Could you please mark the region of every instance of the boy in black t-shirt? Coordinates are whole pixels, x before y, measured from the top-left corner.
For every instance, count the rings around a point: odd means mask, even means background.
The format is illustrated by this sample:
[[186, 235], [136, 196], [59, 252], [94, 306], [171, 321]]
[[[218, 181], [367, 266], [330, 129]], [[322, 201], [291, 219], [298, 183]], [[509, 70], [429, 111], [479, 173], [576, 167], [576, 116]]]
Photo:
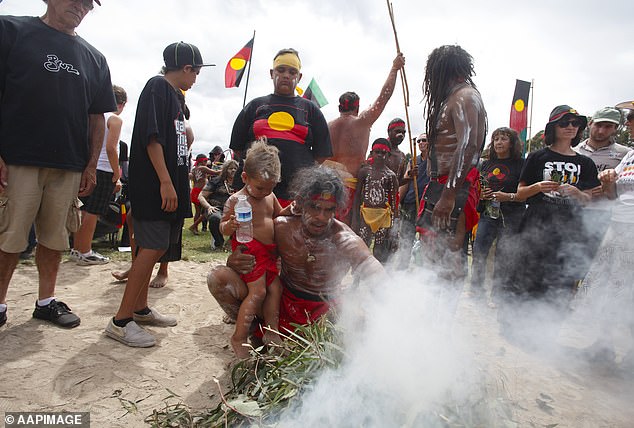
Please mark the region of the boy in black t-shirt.
[[136, 244], [136, 254], [129, 272], [126, 288], [118, 311], [106, 327], [106, 335], [131, 347], [149, 347], [155, 344], [155, 338], [136, 324], [141, 323], [158, 326], [175, 326], [177, 322], [175, 318], [162, 315], [157, 311], [148, 307], [147, 300], [150, 276], [154, 265], [169, 248], [181, 242], [183, 219], [192, 216], [189, 200], [189, 170], [187, 160], [188, 152], [185, 121], [185, 110], [183, 92], [189, 90], [194, 84], [203, 64], [201, 54], [196, 46], [181, 41], [167, 46], [163, 53], [165, 64], [162, 76], [155, 76], [148, 81], [139, 98], [131, 143], [129, 173], [129, 195], [133, 213]]

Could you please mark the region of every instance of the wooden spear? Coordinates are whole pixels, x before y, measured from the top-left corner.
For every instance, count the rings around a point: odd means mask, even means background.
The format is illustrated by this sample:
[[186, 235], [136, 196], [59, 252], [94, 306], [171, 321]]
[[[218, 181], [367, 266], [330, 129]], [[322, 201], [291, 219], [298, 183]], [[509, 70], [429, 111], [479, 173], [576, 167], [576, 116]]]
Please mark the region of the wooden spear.
[[[413, 167], [416, 167], [416, 146], [413, 141], [412, 136], [408, 110], [409, 104], [409, 92], [404, 65], [400, 71], [401, 80], [403, 92], [407, 129], [409, 137], [410, 151], [412, 154], [412, 163]], [[397, 53], [401, 53], [400, 47], [397, 34], [394, 17], [392, 4], [390, 0], [386, 0], [394, 36], [396, 45]], [[415, 196], [416, 211], [418, 214], [419, 208], [419, 194], [416, 177], [414, 177], [413, 181]]]

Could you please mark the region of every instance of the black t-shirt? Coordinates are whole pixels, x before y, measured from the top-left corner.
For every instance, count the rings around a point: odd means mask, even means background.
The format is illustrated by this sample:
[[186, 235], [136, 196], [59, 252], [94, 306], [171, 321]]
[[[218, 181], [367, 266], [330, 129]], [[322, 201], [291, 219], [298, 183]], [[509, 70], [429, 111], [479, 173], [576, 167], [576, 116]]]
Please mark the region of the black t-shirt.
[[[134, 125], [130, 150], [129, 179], [129, 191], [133, 217], [144, 220], [165, 220], [169, 221], [191, 217], [191, 213], [187, 141], [185, 129], [185, 117], [175, 89], [161, 76], [155, 76], [148, 81], [139, 98]], [[162, 145], [166, 167], [178, 196], [178, 209], [171, 214], [161, 210], [160, 182], [148, 155], [147, 148], [152, 136]]]
[[[581, 154], [569, 155], [563, 155], [553, 151], [548, 148], [544, 148], [529, 154], [526, 160], [519, 179], [527, 186], [549, 178], [562, 184], [570, 184], [581, 190], [587, 190], [600, 185], [596, 166], [590, 158]], [[563, 196], [556, 192], [549, 194], [540, 192], [527, 200], [528, 206], [550, 206], [554, 205], [561, 206], [575, 206], [579, 205], [575, 198]]]
[[233, 187], [227, 183], [219, 176], [217, 176], [208, 181], [204, 187], [202, 191], [205, 192], [210, 192], [209, 196], [206, 198], [210, 205], [216, 207], [223, 208], [226, 202], [230, 195], [234, 193]]
[[[480, 175], [486, 179], [490, 188], [494, 191], [499, 191], [507, 193], [516, 193], [522, 168], [524, 163], [524, 159], [512, 159], [492, 159], [484, 161], [480, 168]], [[501, 202], [500, 207], [504, 215], [507, 216], [512, 212], [521, 212], [525, 208], [524, 204], [515, 202]]]
[[81, 171], [85, 168], [89, 157], [89, 143], [88, 114], [100, 114], [117, 110], [109, 70], [105, 57], [79, 36], [72, 36], [53, 29], [36, 17], [0, 16], [0, 92], [2, 96], [0, 107], [0, 155], [7, 164], [45, 167]]
[[[281, 172], [281, 182], [273, 189], [276, 196], [283, 199], [291, 199], [287, 189], [293, 176], [298, 169], [313, 165], [316, 158], [324, 158], [332, 156], [332, 148], [327, 123], [321, 111], [312, 101], [299, 97], [285, 97], [272, 94], [254, 99], [240, 112], [234, 124], [231, 137], [230, 148], [235, 151], [242, 152], [243, 157], [251, 143], [259, 137], [266, 136], [269, 144], [276, 146], [280, 150]], [[240, 176], [241, 166], [234, 178], [234, 186], [237, 190], [243, 186]]]
[[119, 161], [122, 162], [126, 162], [129, 160], [128, 153], [128, 146], [125, 142], [120, 140], [119, 143]]

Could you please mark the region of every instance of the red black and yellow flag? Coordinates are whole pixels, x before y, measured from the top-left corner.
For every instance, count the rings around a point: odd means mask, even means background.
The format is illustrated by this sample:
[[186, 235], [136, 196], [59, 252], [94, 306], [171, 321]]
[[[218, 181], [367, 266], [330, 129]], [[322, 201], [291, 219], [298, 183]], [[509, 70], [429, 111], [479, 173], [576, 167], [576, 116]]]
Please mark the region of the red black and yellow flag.
[[247, 63], [251, 58], [254, 40], [253, 37], [241, 50], [230, 59], [226, 67], [225, 74], [225, 88], [238, 87], [244, 74]]
[[527, 127], [528, 119], [527, 108], [531, 84], [532, 83], [520, 80], [516, 80], [516, 85], [510, 115], [510, 123], [509, 127], [517, 131], [522, 142], [526, 142], [527, 132]]

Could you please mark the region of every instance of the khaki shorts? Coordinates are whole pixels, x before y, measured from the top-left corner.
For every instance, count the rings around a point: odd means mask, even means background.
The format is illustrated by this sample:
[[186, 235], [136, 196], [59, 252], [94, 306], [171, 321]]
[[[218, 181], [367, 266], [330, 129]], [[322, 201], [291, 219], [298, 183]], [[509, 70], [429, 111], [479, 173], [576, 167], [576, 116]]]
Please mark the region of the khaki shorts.
[[0, 195], [0, 250], [6, 253], [20, 253], [27, 247], [30, 228], [34, 222], [38, 243], [50, 249], [62, 251], [68, 248], [68, 233], [77, 231], [80, 225], [80, 216], [79, 207], [81, 203], [77, 197], [82, 173], [58, 169], [8, 165], [8, 185]]

